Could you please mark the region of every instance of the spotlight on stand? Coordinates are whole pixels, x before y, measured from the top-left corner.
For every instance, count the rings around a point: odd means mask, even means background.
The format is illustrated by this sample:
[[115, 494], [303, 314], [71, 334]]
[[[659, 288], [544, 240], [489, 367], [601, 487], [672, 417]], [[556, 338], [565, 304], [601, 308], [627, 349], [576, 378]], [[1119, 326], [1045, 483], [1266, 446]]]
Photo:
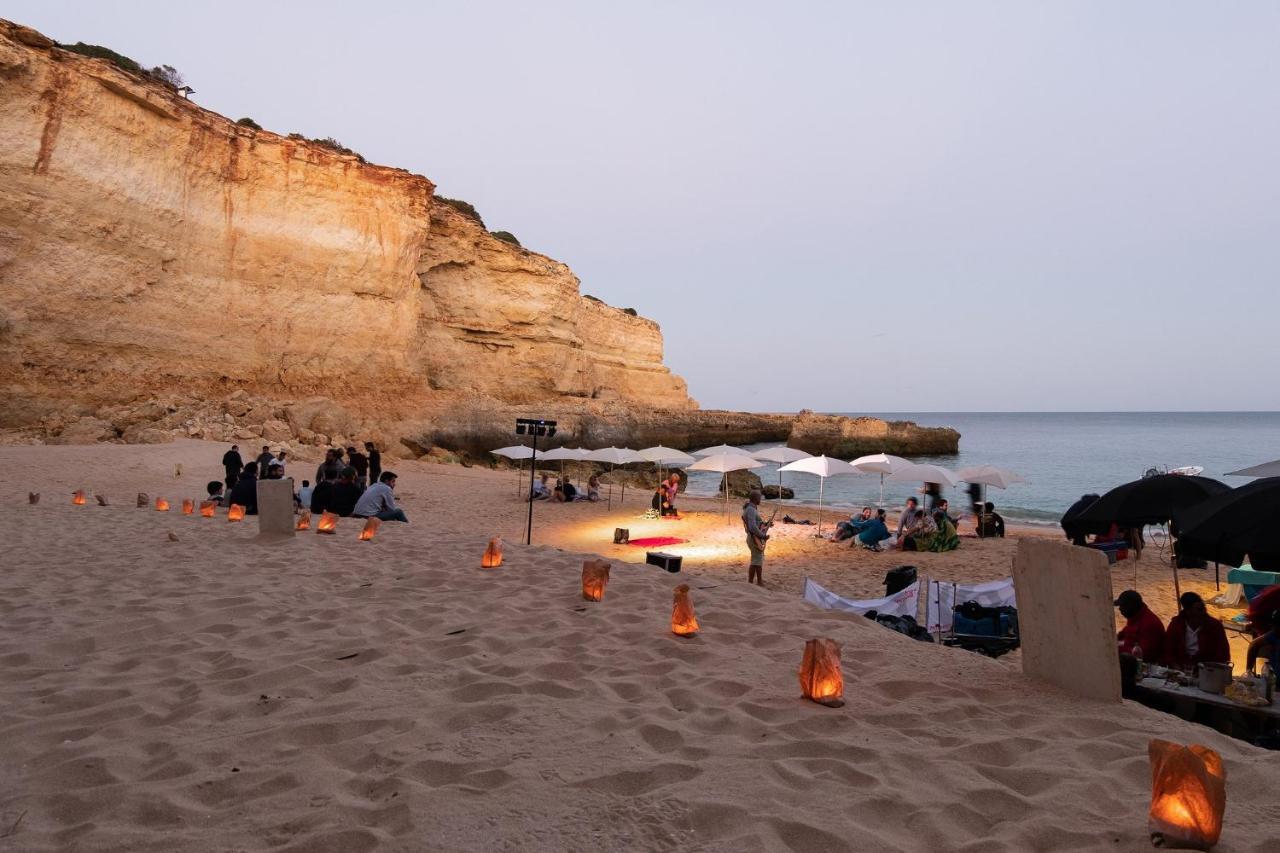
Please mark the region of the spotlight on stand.
[[555, 420], [517, 418], [515, 431], [517, 435], [529, 435], [533, 437], [532, 446], [529, 504], [526, 537], [526, 544], [531, 544], [531, 539], [533, 504], [532, 496], [536, 469], [537, 441], [540, 436], [549, 438], [556, 436], [557, 424]]

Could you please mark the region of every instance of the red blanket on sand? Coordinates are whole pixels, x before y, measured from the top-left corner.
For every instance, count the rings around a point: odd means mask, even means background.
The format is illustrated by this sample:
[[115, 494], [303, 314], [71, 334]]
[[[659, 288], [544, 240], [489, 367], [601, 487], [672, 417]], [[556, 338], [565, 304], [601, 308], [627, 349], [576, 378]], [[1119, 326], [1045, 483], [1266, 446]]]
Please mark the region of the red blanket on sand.
[[675, 537], [649, 537], [645, 538], [632, 539], [627, 543], [632, 546], [643, 547], [658, 547], [679, 544], [687, 542], [687, 539]]

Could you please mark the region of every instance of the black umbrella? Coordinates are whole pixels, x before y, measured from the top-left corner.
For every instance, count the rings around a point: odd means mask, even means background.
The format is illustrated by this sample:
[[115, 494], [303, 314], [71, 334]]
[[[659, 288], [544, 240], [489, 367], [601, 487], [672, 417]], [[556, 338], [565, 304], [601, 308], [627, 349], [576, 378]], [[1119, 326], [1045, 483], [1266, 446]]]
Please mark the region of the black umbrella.
[[1280, 476], [1262, 479], [1211, 498], [1197, 505], [1175, 513], [1174, 521], [1179, 532], [1178, 540], [1179, 552], [1194, 557], [1239, 567], [1248, 558], [1254, 569], [1275, 571], [1280, 564]]
[[1139, 527], [1150, 524], [1165, 524], [1179, 512], [1218, 495], [1229, 492], [1231, 487], [1210, 478], [1172, 474], [1160, 474], [1130, 482], [1112, 489], [1077, 515], [1075, 521], [1082, 523], [1114, 523], [1124, 527]]

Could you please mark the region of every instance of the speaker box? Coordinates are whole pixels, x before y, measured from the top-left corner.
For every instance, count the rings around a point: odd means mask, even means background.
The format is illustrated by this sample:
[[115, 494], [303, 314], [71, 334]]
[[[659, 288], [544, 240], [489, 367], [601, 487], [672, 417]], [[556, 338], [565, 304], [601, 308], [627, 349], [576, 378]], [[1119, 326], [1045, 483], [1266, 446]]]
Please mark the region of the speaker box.
[[647, 552], [646, 557], [646, 563], [660, 567], [671, 573], [678, 573], [681, 569], [682, 557], [677, 555], [660, 552]]

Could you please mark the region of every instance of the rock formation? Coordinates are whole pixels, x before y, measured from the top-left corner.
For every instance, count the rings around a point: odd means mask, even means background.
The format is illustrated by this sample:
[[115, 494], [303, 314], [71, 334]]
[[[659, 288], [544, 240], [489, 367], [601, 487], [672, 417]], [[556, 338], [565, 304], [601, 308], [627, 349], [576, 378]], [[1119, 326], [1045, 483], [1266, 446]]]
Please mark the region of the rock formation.
[[321, 143], [241, 125], [195, 105], [161, 82], [66, 50], [33, 30], [0, 20], [0, 427], [21, 440], [155, 442], [179, 436], [308, 445], [372, 438], [389, 448], [422, 455], [437, 446], [475, 455], [510, 442], [513, 418], [538, 414], [561, 421], [560, 440], [592, 445], [677, 446], [800, 439], [807, 449], [861, 448], [926, 453], [954, 451], [958, 437], [863, 418], [852, 423], [806, 414], [793, 429], [791, 416], [699, 411], [682, 381], [663, 364], [663, 340], [657, 323], [582, 295], [569, 267], [489, 234], [480, 222], [436, 198], [430, 180]]

